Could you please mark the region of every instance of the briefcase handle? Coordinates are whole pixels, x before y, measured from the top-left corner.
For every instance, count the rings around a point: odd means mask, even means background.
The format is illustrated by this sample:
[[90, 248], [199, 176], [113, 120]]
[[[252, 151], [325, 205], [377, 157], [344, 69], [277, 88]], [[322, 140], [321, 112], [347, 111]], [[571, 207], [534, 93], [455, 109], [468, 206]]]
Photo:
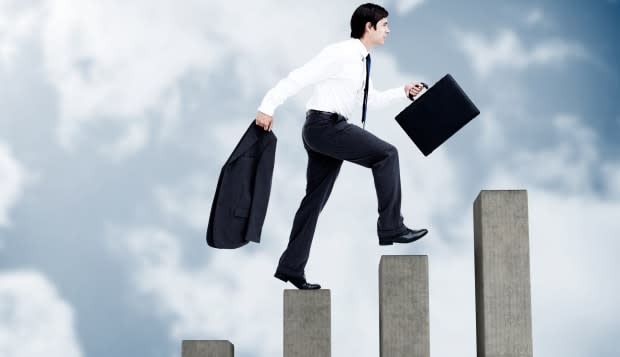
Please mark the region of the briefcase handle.
[[[428, 84], [427, 84], [423, 82], [419, 82], [423, 85], [422, 86], [428, 90], [429, 88]], [[413, 101], [414, 99], [413, 95], [409, 94], [408, 93], [408, 98]]]

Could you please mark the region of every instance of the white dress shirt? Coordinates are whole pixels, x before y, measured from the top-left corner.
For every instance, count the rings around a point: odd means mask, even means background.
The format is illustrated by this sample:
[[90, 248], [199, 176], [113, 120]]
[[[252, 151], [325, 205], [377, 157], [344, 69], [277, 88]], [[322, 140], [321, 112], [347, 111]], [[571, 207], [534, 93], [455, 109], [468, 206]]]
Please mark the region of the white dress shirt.
[[[326, 47], [315, 57], [301, 67], [294, 70], [285, 78], [281, 80], [270, 90], [266, 94], [262, 101], [258, 110], [273, 117], [274, 110], [289, 97], [295, 94], [303, 88], [311, 84], [315, 85], [314, 91], [305, 108], [341, 114], [349, 120], [356, 106], [362, 107], [366, 73], [366, 66], [365, 62], [368, 51], [359, 39], [349, 39]], [[374, 89], [372, 80], [369, 82], [368, 107], [378, 107], [397, 99], [406, 98], [406, 94], [402, 86], [385, 91], [378, 91]], [[351, 120], [356, 123], [359, 120]]]

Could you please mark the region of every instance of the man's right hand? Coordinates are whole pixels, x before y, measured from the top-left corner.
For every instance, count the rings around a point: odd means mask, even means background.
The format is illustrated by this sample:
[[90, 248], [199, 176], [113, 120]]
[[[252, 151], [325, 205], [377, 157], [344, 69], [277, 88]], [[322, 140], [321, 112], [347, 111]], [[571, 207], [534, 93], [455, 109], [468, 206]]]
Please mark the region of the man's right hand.
[[260, 111], [257, 112], [256, 121], [256, 125], [260, 126], [261, 127], [266, 131], [271, 131], [271, 129], [273, 125], [273, 117], [264, 113]]

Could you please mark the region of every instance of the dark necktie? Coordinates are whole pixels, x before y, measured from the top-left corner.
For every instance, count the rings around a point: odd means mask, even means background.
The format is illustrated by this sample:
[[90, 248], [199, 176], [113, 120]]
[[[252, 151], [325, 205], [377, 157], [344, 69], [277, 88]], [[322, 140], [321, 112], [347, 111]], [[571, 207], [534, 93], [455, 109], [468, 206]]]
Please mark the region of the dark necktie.
[[366, 57], [366, 75], [365, 80], [364, 95], [362, 113], [362, 120], [363, 128], [365, 129], [366, 114], [367, 108], [368, 93], [369, 85], [369, 75], [371, 64], [371, 58], [369, 53]]

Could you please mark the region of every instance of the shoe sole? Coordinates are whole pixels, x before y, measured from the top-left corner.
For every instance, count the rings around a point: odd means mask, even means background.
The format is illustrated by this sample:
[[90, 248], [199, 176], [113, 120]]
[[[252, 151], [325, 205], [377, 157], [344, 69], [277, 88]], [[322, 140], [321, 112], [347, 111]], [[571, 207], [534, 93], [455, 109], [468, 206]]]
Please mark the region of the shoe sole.
[[275, 272], [274, 277], [286, 283], [290, 282], [293, 285], [300, 290], [312, 290], [321, 289], [321, 286], [318, 284], [313, 284], [317, 286], [316, 287], [310, 288], [302, 288], [296, 285], [287, 278], [282, 275], [278, 274], [280, 273], [276, 273]]

